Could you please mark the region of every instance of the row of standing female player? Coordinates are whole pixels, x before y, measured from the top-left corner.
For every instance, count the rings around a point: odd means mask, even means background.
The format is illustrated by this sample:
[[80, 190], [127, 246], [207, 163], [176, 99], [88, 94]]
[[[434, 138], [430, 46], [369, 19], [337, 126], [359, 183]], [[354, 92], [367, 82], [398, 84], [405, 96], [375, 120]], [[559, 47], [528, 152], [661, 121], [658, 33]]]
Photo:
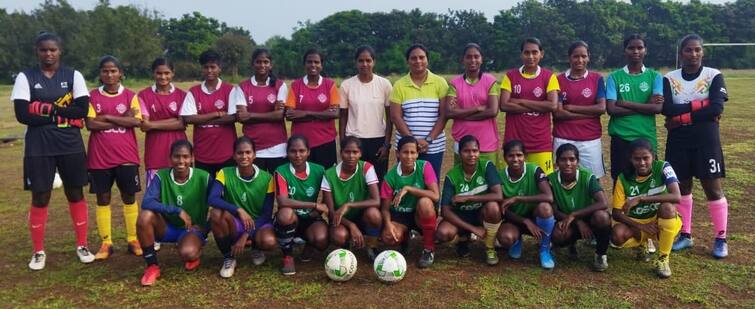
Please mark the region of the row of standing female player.
[[[313, 146], [313, 159], [322, 162], [334, 162], [334, 143], [332, 120], [335, 116], [335, 105], [321, 104], [314, 111], [304, 107], [314, 103], [341, 102], [342, 114], [352, 120], [341, 126], [343, 135], [359, 136], [364, 144], [372, 143], [375, 149], [364, 153], [376, 155], [375, 165], [385, 164], [388, 144], [379, 142], [390, 140], [390, 123], [379, 125], [369, 134], [359, 132], [354, 124], [370, 118], [362, 115], [374, 115], [368, 108], [356, 107], [365, 103], [358, 100], [361, 88], [355, 86], [354, 91], [342, 86], [341, 92], [334, 91], [334, 84], [319, 74], [322, 69], [322, 55], [315, 51], [308, 51], [304, 58], [307, 76], [295, 82], [283, 103], [285, 84], [275, 79], [271, 73], [272, 65], [269, 51], [257, 50], [253, 57], [255, 76], [235, 88], [219, 80], [220, 69], [217, 56], [206, 52], [201, 59], [205, 81], [185, 94], [171, 85], [172, 68], [166, 60], [158, 59], [153, 66], [156, 84], [136, 96], [119, 84], [121, 71], [115, 58], [104, 58], [101, 64], [102, 87], [91, 92], [91, 97], [99, 96], [105, 104], [108, 98], [123, 95], [128, 98], [125, 104], [113, 104], [109, 108], [118, 112], [108, 116], [97, 103], [91, 104], [87, 124], [95, 132], [133, 135], [134, 122], [127, 118], [138, 118], [138, 113], [144, 112], [140, 127], [147, 133], [145, 161], [149, 181], [157, 168], [168, 167], [167, 148], [171, 141], [184, 138], [184, 121], [195, 124], [195, 142], [199, 148], [209, 149], [197, 155], [197, 165], [212, 171], [232, 163], [228, 157], [218, 161], [217, 150], [229, 149], [227, 138], [216, 137], [236, 135], [227, 128], [236, 120], [231, 107], [238, 107], [238, 119], [244, 122], [244, 133], [251, 136], [254, 141], [269, 147], [259, 150], [259, 164], [269, 170], [281, 163], [281, 138], [285, 141], [285, 128], [281, 119], [283, 115], [294, 123], [293, 129], [319, 142]], [[382, 93], [387, 99], [377, 103], [391, 102], [387, 119], [393, 119], [397, 129], [397, 136], [426, 136], [418, 141], [420, 157], [439, 168], [445, 143], [442, 131], [446, 119], [455, 119], [453, 131], [455, 140], [461, 140], [459, 135], [470, 129], [483, 143], [480, 148], [485, 156], [492, 139], [498, 144], [494, 118], [497, 113], [495, 94], [495, 79], [481, 72], [482, 50], [474, 43], [465, 48], [463, 59], [465, 74], [452, 81], [450, 90], [443, 80], [427, 70], [427, 50], [421, 45], [412, 46], [406, 53], [411, 72], [397, 82], [393, 90], [388, 91], [383, 78], [373, 74], [374, 54], [369, 48], [361, 48], [356, 55], [359, 71], [357, 86], [371, 85], [368, 93]], [[682, 193], [688, 193], [693, 175], [703, 180], [703, 186], [710, 202], [715, 225], [718, 232], [714, 254], [725, 257], [726, 202], [722, 195], [719, 178], [723, 176], [723, 162], [718, 135], [718, 121], [726, 95], [720, 71], [702, 67], [702, 38], [689, 36], [682, 41], [680, 51], [684, 68], [668, 74], [666, 85], [667, 93], [663, 111], [667, 116], [667, 126], [671, 132], [668, 144], [683, 137], [673, 138], [671, 135], [688, 136], [693, 129], [706, 131], [708, 138], [703, 141], [695, 140], [692, 148], [667, 147], [667, 157], [685, 160], [678, 165], [684, 166]], [[60, 41], [55, 35], [45, 34], [37, 39], [37, 50], [41, 65], [40, 70], [32, 69], [20, 74], [12, 95], [18, 120], [31, 127], [26, 139], [33, 140], [29, 135], [49, 134], [62, 132], [78, 134], [81, 123], [72, 117], [78, 116], [76, 105], [64, 109], [66, 103], [50, 104], [58, 99], [75, 98], [74, 102], [85, 101], [86, 93], [79, 90], [83, 84], [83, 79], [79, 73], [59, 65]], [[31, 189], [35, 197], [29, 220], [35, 247], [35, 254], [29, 266], [35, 270], [44, 267], [44, 254], [42, 248], [46, 218], [46, 204], [49, 200], [48, 175], [57, 166], [63, 175], [73, 215], [83, 217], [78, 205], [84, 200], [74, 197], [78, 181], [86, 183], [86, 176], [72, 170], [75, 164], [63, 164], [63, 160], [83, 159], [83, 145], [62, 151], [47, 151], [41, 156], [27, 145], [25, 160], [44, 160], [48, 168], [32, 170], [31, 163], [25, 164], [25, 185]], [[647, 75], [642, 62], [645, 52], [644, 39], [633, 35], [624, 42], [629, 64], [624, 69], [613, 73], [608, 80], [608, 110], [612, 117], [608, 127], [612, 137], [612, 155], [627, 156], [627, 149], [619, 149], [623, 141], [631, 139], [633, 135], [620, 132], [641, 120], [631, 120], [647, 112], [641, 102], [632, 102], [629, 94], [624, 94], [632, 88], [647, 92], [649, 84], [633, 75]], [[528, 139], [517, 132], [536, 132], [530, 128], [516, 128], [516, 123], [526, 126], [529, 121], [514, 118], [546, 114], [537, 105], [544, 102], [516, 96], [526, 90], [548, 94], [550, 101], [554, 83], [551, 78], [538, 79], [542, 86], [528, 84], [542, 72], [549, 73], [537, 65], [543, 54], [538, 40], [528, 39], [522, 45], [523, 67], [508, 73], [501, 84], [501, 110], [506, 111], [507, 123], [505, 142], [515, 138]], [[124, 211], [127, 221], [134, 221], [136, 204], [129, 199], [129, 187], [138, 189], [138, 176], [134, 170], [139, 161], [131, 156], [133, 147], [124, 143], [126, 157], [112, 167], [98, 170], [96, 162], [89, 162], [91, 178], [98, 178], [104, 186], [92, 186], [92, 191], [98, 194], [98, 205], [105, 206], [109, 205], [109, 189], [115, 181], [124, 192]], [[554, 133], [559, 143], [559, 128], [573, 128], [578, 126], [558, 124], [569, 120], [586, 120], [594, 123], [602, 112], [601, 101], [597, 96], [594, 101], [572, 100], [571, 93], [600, 93], [577, 85], [575, 91], [564, 86], [562, 100], [555, 112], [556, 123]], [[585, 43], [576, 43], [569, 51], [571, 70], [561, 75], [569, 81], [579, 81], [591, 76], [585, 68], [590, 57]], [[109, 234], [109, 224], [100, 224], [100, 217], [109, 219], [109, 207], [98, 207], [98, 228], [105, 244]], [[680, 211], [688, 231], [691, 214], [691, 195], [683, 196]], [[84, 236], [77, 250], [82, 261], [91, 261]], [[530, 161], [537, 161], [542, 168], [553, 168], [546, 156], [528, 155]], [[411, 108], [428, 109], [433, 117], [414, 117], [406, 110]], [[602, 160], [598, 159], [587, 165], [597, 174], [603, 174]], [[47, 98], [43, 93], [45, 88], [61, 88], [61, 95]], [[678, 242], [680, 248], [691, 245], [689, 234], [684, 232]], [[131, 251], [138, 253], [138, 247], [134, 246], [133, 230], [127, 225]], [[78, 232], [87, 222], [77, 220], [77, 236], [86, 235], [86, 231]], [[58, 85], [52, 80], [51, 87], [44, 87], [41, 83], [50, 82], [52, 77], [65, 80]], [[683, 155], [672, 155], [681, 152], [697, 153], [690, 161]], [[708, 84], [712, 87], [694, 87], [696, 79]], [[594, 152], [595, 145], [580, 150], [584, 153]], [[322, 128], [309, 128], [306, 123], [318, 123]], [[705, 155], [700, 149], [715, 157], [705, 162]], [[621, 163], [623, 158], [612, 158], [612, 165]], [[226, 96], [227, 100], [212, 100], [213, 96]], [[230, 96], [236, 98], [238, 104], [228, 104]], [[259, 134], [270, 130], [277, 130], [279, 134]], [[702, 93], [700, 89], [713, 89], [707, 99], [708, 93]], [[612, 83], [619, 86], [611, 96]], [[47, 81], [37, 77], [38, 73], [44, 73]], [[570, 141], [579, 148], [585, 143]], [[270, 104], [253, 104], [260, 99]], [[445, 96], [452, 97], [445, 108]], [[110, 247], [99, 251], [109, 255]], [[593, 88], [598, 89], [602, 83], [596, 82]], [[267, 131], [255, 127], [270, 126]], [[611, 167], [615, 173], [623, 168]], [[534, 144], [550, 144], [535, 140]], [[61, 69], [67, 74], [55, 74]], [[111, 158], [99, 158], [104, 163]], [[658, 101], [648, 99], [646, 104]], [[532, 110], [524, 111], [529, 104]], [[600, 168], [593, 168], [598, 161]], [[371, 135], [383, 135], [374, 139]], [[656, 136], [653, 128], [652, 141]]]

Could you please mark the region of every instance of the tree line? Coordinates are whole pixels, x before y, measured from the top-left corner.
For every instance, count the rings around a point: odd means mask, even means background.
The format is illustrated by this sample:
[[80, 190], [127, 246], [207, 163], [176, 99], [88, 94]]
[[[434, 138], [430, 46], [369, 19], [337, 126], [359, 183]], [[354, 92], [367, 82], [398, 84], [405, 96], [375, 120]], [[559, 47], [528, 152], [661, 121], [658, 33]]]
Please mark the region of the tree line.
[[[524, 38], [533, 36], [541, 39], [545, 50], [543, 65], [562, 69], [566, 68], [566, 49], [575, 39], [590, 43], [592, 68], [611, 68], [623, 66], [622, 41], [630, 33], [641, 33], [647, 38], [648, 56], [645, 64], [654, 67], [671, 67], [675, 65], [676, 47], [679, 38], [689, 33], [701, 34], [708, 42], [755, 42], [755, 0], [740, 0], [723, 4], [712, 4], [694, 0], [687, 3], [656, 0], [634, 0], [627, 2], [612, 0], [548, 0], [542, 1], [526, 0], [507, 10], [501, 10], [490, 22], [483, 13], [473, 9], [447, 12], [443, 14], [423, 12], [419, 10], [367, 13], [356, 10], [337, 12], [319, 21], [300, 22], [290, 38], [275, 36], [263, 44], [273, 51], [276, 74], [284, 77], [295, 77], [303, 74], [301, 55], [309, 48], [319, 48], [325, 55], [324, 72], [332, 77], [354, 75], [353, 54], [358, 45], [371, 45], [377, 52], [376, 72], [383, 74], [406, 72], [404, 49], [418, 41], [429, 48], [430, 69], [440, 73], [456, 73], [461, 71], [460, 57], [461, 49], [467, 42], [478, 42], [483, 48], [487, 71], [501, 71], [519, 65], [519, 45]], [[80, 70], [88, 77], [95, 78], [98, 57], [108, 54], [116, 55], [124, 64], [127, 76], [149, 77], [151, 60], [163, 54], [175, 62], [178, 79], [198, 78], [199, 68], [196, 59], [201, 52], [209, 48], [217, 50], [223, 58], [226, 75], [248, 74], [251, 51], [257, 46], [247, 29], [229, 26], [222, 22], [195, 12], [176, 18], [164, 19], [160, 13], [131, 6], [112, 6], [107, 0], [101, 0], [92, 10], [76, 10], [67, 1], [47, 1], [31, 12], [9, 12], [0, 8], [0, 82], [11, 82], [13, 74], [35, 62], [32, 42], [39, 31], [54, 31], [63, 37], [65, 50], [63, 62]], [[737, 68], [755, 68], [755, 47], [706, 47], [706, 63], [714, 67]]]

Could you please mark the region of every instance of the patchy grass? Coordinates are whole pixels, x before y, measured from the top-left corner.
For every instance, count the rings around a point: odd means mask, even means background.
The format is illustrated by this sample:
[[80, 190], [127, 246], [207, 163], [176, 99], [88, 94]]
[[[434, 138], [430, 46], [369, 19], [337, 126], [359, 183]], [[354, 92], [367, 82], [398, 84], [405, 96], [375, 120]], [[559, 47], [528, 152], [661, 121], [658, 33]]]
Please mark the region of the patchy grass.
[[[580, 259], [572, 262], [562, 250], [556, 250], [557, 268], [551, 272], [539, 269], [533, 241], [527, 238], [522, 261], [511, 261], [501, 252], [501, 264], [495, 267], [483, 266], [482, 244], [474, 244], [472, 258], [458, 259], [450, 247], [440, 244], [433, 269], [419, 270], [413, 265], [418, 257], [418, 249], [406, 258], [410, 265], [407, 277], [396, 285], [378, 283], [363, 252], [356, 252], [360, 263], [358, 272], [350, 282], [338, 283], [328, 280], [322, 269], [322, 256], [311, 263], [297, 263], [297, 276], [286, 277], [279, 275], [280, 255], [276, 252], [269, 253], [267, 262], [261, 266], [252, 266], [247, 256], [240, 258], [235, 278], [223, 280], [216, 274], [223, 260], [211, 239], [205, 250], [201, 267], [195, 272], [185, 272], [172, 245], [165, 245], [160, 254], [162, 277], [153, 288], [141, 288], [138, 281], [143, 269], [142, 259], [125, 254], [125, 235], [117, 190], [114, 195], [113, 224], [116, 253], [109, 261], [83, 265], [78, 262], [73, 251], [73, 234], [62, 191], [53, 191], [46, 247], [48, 254], [47, 268], [39, 273], [27, 270], [30, 247], [26, 222], [30, 194], [21, 190], [23, 142], [0, 146], [0, 173], [7, 176], [0, 179], [0, 216], [4, 224], [0, 225], [0, 244], [4, 249], [0, 255], [0, 302], [6, 307], [216, 307], [227, 306], [238, 307], [263, 306], [331, 307], [332, 305], [374, 308], [392, 306], [484, 308], [505, 307], [703, 307], [755, 307], [755, 281], [750, 279], [755, 272], [755, 229], [751, 224], [755, 219], [751, 198], [755, 193], [755, 161], [751, 155], [755, 150], [755, 128], [749, 124], [755, 108], [754, 71], [726, 71], [731, 101], [727, 103], [721, 127], [727, 174], [724, 186], [730, 205], [729, 241], [731, 257], [719, 261], [710, 257], [713, 236], [701, 188], [695, 185], [696, 212], [694, 217], [696, 246], [693, 250], [672, 254], [673, 277], [667, 280], [655, 279], [652, 264], [634, 261], [631, 251], [610, 250], [609, 257], [610, 268], [604, 273], [589, 272], [592, 248], [580, 244]], [[24, 127], [14, 121], [12, 104], [0, 104], [0, 136], [23, 135]], [[93, 213], [90, 217], [90, 241], [92, 249], [99, 247]], [[658, 120], [660, 154], [664, 152], [665, 130]], [[0, 97], [9, 97], [11, 86], [0, 86]], [[449, 146], [445, 160], [446, 170], [453, 159]], [[135, 89], [145, 87], [145, 82], [127, 85]], [[604, 145], [608, 161], [608, 137], [604, 136]], [[604, 178], [603, 186], [609, 189], [610, 182]], [[180, 82], [178, 86], [186, 88], [189, 84]]]

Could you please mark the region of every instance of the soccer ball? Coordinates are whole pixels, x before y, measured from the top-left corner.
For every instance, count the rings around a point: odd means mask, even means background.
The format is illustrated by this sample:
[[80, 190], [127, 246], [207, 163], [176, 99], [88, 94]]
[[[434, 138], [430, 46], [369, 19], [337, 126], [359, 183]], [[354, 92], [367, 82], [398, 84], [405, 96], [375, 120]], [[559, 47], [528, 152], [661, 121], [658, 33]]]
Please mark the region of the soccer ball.
[[344, 249], [336, 249], [327, 256], [325, 260], [325, 271], [329, 278], [335, 281], [346, 281], [352, 278], [357, 270], [357, 261], [355, 256], [351, 251]]
[[376, 258], [374, 262], [373, 268], [379, 280], [383, 282], [390, 283], [397, 282], [403, 279], [406, 273], [407, 267], [406, 260], [399, 252], [392, 250], [386, 250], [379, 254]]
[[53, 189], [57, 189], [63, 186], [62, 180], [59, 174], [59, 173], [56, 172], [54, 177], [53, 184]]

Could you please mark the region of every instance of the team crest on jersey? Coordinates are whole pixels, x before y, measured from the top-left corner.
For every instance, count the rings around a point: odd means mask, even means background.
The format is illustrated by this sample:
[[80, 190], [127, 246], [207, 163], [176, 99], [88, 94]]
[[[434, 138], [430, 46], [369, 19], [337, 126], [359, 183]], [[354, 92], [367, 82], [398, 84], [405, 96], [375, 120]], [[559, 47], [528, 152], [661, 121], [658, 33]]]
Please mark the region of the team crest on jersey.
[[324, 94], [319, 94], [317, 98], [320, 102], [321, 103], [325, 103], [327, 100], [327, 96]]
[[217, 100], [216, 102], [215, 100], [214, 106], [218, 109], [222, 109], [225, 105], [225, 103], [221, 100]]
[[125, 113], [127, 109], [125, 105], [123, 103], [119, 103], [116, 107], [116, 111], [121, 114]]
[[276, 99], [276, 96], [274, 94], [270, 93], [267, 97], [268, 102], [271, 103], [275, 103]]
[[305, 193], [307, 196], [308, 197], [312, 197], [314, 195], [315, 191], [316, 190], [312, 187], [308, 187], [305, 192]]
[[589, 98], [592, 94], [592, 90], [589, 88], [584, 88], [581, 93], [585, 98]]
[[177, 106], [177, 102], [173, 101], [171, 102], [170, 102], [168, 106], [170, 110], [174, 112], [177, 111], [178, 107]]
[[644, 81], [640, 83], [639, 88], [641, 91], [646, 92], [650, 89], [650, 87], [648, 83]]
[[67, 89], [68, 87], [68, 83], [66, 82], [61, 82], [60, 85], [61, 88]]
[[481, 177], [477, 177], [476, 182], [478, 185], [482, 185], [484, 182], [483, 178]]
[[540, 87], [535, 87], [537, 88], [533, 89], [533, 93], [536, 97], [540, 97], [543, 93], [543, 89]]
[[34, 88], [35, 89], [41, 89], [43, 88], [41, 84], [37, 83], [35, 83]]

